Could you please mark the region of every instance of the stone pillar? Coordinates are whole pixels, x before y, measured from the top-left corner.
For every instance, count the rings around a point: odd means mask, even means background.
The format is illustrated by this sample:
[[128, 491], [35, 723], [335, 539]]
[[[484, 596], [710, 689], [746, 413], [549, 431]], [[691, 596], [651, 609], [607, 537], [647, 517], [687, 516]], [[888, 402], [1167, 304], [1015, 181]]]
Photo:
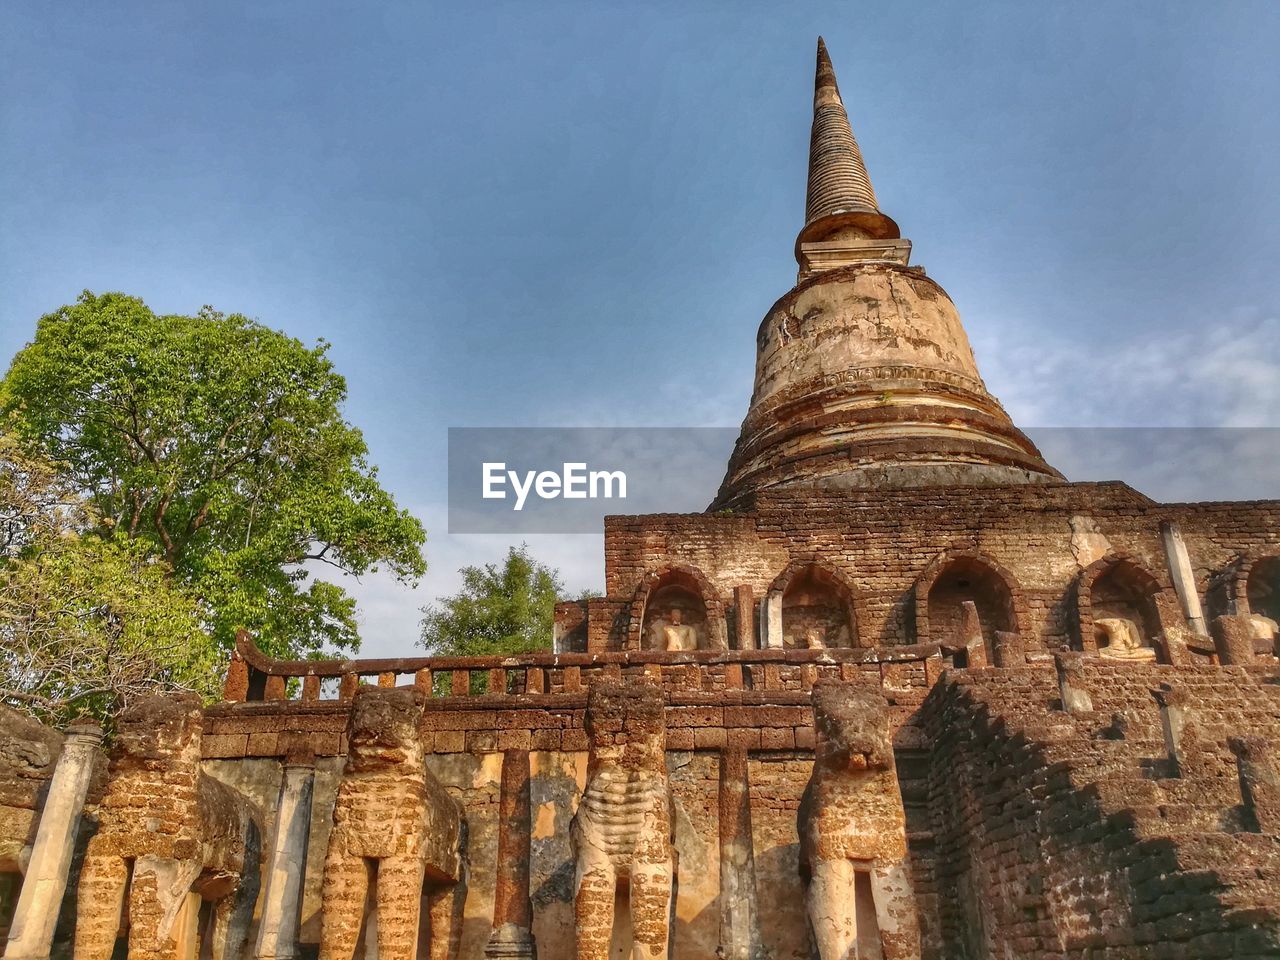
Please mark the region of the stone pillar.
[[192, 890], [182, 897], [182, 904], [173, 925], [171, 935], [178, 948], [174, 960], [198, 960], [200, 945], [200, 911], [202, 904], [202, 896]]
[[531, 829], [530, 754], [523, 750], [509, 750], [503, 753], [499, 802], [498, 873], [495, 889], [493, 931], [484, 951], [485, 958], [519, 958], [523, 960], [536, 960], [536, 946], [532, 933], [532, 907], [530, 897], [530, 851]]
[[721, 918], [718, 957], [722, 960], [763, 960], [766, 956], [760, 936], [750, 803], [747, 752], [744, 747], [731, 745], [721, 750], [719, 782], [720, 886]]
[[995, 666], [1002, 668], [1008, 668], [1025, 666], [1026, 662], [1025, 649], [1021, 635], [1016, 632], [997, 631], [995, 638]]
[[1083, 672], [1083, 655], [1078, 653], [1057, 653], [1054, 657], [1063, 709], [1068, 713], [1091, 712], [1093, 708], [1091, 697], [1084, 683]]
[[45, 800], [32, 853], [15, 910], [4, 955], [7, 960], [45, 960], [49, 957], [55, 929], [66, 888], [83, 806], [93, 772], [95, 756], [103, 738], [103, 731], [91, 722], [77, 722], [69, 728]]
[[782, 649], [784, 645], [783, 640], [782, 607], [782, 591], [776, 590], [767, 594], [762, 602], [763, 606], [763, 615], [761, 619], [764, 636], [763, 648]]
[[752, 588], [748, 585], [743, 585], [734, 588], [735, 608], [735, 647], [740, 650], [750, 650], [756, 648], [755, 630], [755, 606]]
[[1170, 571], [1174, 587], [1189, 625], [1198, 635], [1206, 635], [1208, 631], [1196, 585], [1194, 574], [1185, 542], [1178, 525], [1171, 521], [1161, 522], [1161, 534], [1168, 567]]
[[1258, 736], [1230, 737], [1228, 743], [1236, 757], [1240, 780], [1242, 799], [1246, 809], [1252, 816], [1258, 832], [1269, 834], [1280, 833], [1280, 778], [1271, 754], [1270, 746], [1266, 738]]
[[249, 683], [249, 668], [243, 657], [238, 650], [233, 650], [229, 661], [227, 675], [224, 682], [223, 699], [227, 702], [240, 702], [248, 699]]
[[1188, 759], [1188, 745], [1186, 741], [1186, 729], [1188, 721], [1188, 702], [1185, 693], [1177, 688], [1152, 691], [1160, 707], [1162, 728], [1167, 754], [1180, 777]]
[[1174, 666], [1185, 666], [1188, 662], [1188, 652], [1185, 631], [1175, 629], [1161, 633], [1156, 639], [1155, 645], [1158, 652], [1167, 664]]
[[277, 808], [274, 836], [267, 867], [255, 957], [259, 960], [292, 960], [299, 955], [298, 942], [303, 885], [306, 868], [314, 784], [314, 756], [309, 744], [303, 744], [286, 755]]
[[986, 646], [975, 601], [966, 600], [961, 602], [961, 639], [966, 649], [966, 665], [971, 668], [979, 668], [988, 666]]
[[1240, 616], [1218, 616], [1213, 622], [1212, 634], [1219, 661], [1222, 665], [1242, 665], [1252, 663], [1255, 657], [1253, 647], [1253, 627], [1248, 617]]

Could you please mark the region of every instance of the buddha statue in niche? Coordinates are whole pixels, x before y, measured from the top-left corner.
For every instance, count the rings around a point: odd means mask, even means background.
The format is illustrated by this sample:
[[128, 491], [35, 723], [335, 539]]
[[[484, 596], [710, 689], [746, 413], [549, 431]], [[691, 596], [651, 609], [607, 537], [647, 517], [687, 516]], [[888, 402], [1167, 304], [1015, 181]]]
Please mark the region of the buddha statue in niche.
[[807, 649], [816, 650], [826, 649], [825, 635], [826, 631], [821, 627], [817, 626], [811, 626], [805, 631], [804, 644]]
[[669, 622], [662, 628], [663, 644], [663, 649], [673, 652], [695, 650], [697, 646], [697, 637], [696, 630], [693, 626], [683, 623], [683, 611], [679, 608], [672, 608], [668, 614]]
[[1280, 629], [1280, 624], [1275, 620], [1262, 614], [1252, 614], [1250, 618], [1251, 630], [1254, 639], [1265, 640], [1275, 640]]
[[1252, 614], [1249, 618], [1250, 631], [1256, 654], [1274, 657], [1277, 653], [1276, 649], [1277, 643], [1280, 638], [1280, 626], [1276, 620], [1261, 614]]
[[1156, 659], [1155, 650], [1143, 644], [1137, 625], [1130, 618], [1101, 618], [1094, 621], [1094, 627], [1107, 639], [1107, 644], [1099, 648], [1099, 655], [1109, 659], [1152, 662]]

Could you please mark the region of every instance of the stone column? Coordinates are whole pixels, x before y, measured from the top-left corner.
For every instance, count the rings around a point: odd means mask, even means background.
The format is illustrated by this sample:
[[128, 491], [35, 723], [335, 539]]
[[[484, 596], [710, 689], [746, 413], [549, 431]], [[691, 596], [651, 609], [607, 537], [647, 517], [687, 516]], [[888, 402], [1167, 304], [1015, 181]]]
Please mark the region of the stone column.
[[982, 668], [988, 665], [987, 650], [980, 619], [975, 602], [970, 599], [961, 602], [961, 639], [966, 651], [966, 665], [971, 668]]
[[34, 845], [14, 914], [4, 955], [7, 960], [45, 960], [49, 957], [55, 929], [66, 888], [83, 806], [93, 772], [95, 756], [103, 738], [102, 730], [90, 722], [77, 723], [69, 727], [40, 818]]
[[734, 588], [735, 606], [735, 647], [740, 650], [750, 650], [756, 648], [755, 629], [755, 606], [753, 592], [750, 585], [741, 585]]
[[1194, 574], [1185, 542], [1176, 523], [1169, 521], [1161, 522], [1161, 533], [1165, 554], [1175, 590], [1189, 624], [1198, 635], [1206, 635], [1208, 631], [1196, 585]]
[[782, 649], [784, 645], [783, 638], [782, 603], [783, 598], [781, 590], [768, 592], [762, 602], [763, 606], [763, 615], [761, 619], [762, 630], [764, 634], [764, 642], [761, 644], [762, 648]]
[[1067, 713], [1091, 712], [1093, 708], [1091, 697], [1084, 682], [1083, 671], [1083, 655], [1079, 653], [1057, 653], [1054, 658], [1063, 708]]
[[1274, 834], [1280, 830], [1280, 775], [1272, 758], [1270, 745], [1265, 737], [1255, 736], [1230, 737], [1228, 743], [1236, 757], [1244, 806], [1253, 817], [1255, 827], [1260, 833]]
[[1007, 668], [1020, 667], [1026, 664], [1025, 646], [1021, 635], [1016, 632], [997, 631], [995, 635], [994, 655], [995, 665], [1001, 668]]
[[720, 888], [721, 916], [720, 943], [717, 953], [720, 960], [763, 960], [766, 956], [760, 937], [750, 804], [747, 751], [744, 747], [732, 745], [721, 750], [719, 782]]
[[1213, 638], [1220, 665], [1242, 665], [1254, 662], [1255, 656], [1253, 648], [1253, 628], [1249, 618], [1242, 616], [1218, 616], [1213, 622]]
[[503, 753], [499, 802], [498, 873], [495, 890], [493, 931], [484, 951], [485, 958], [519, 958], [523, 960], [536, 960], [536, 946], [532, 933], [532, 907], [530, 897], [531, 809], [529, 752], [522, 750], [509, 750]]
[[172, 937], [178, 948], [174, 960], [198, 960], [200, 948], [200, 912], [202, 904], [202, 896], [192, 890], [182, 897], [182, 903], [172, 928]]
[[1175, 687], [1162, 690], [1152, 691], [1159, 705], [1163, 736], [1168, 757], [1177, 772], [1176, 776], [1182, 776], [1188, 760], [1187, 727], [1189, 718], [1188, 699], [1184, 691]]
[[274, 837], [267, 868], [255, 957], [259, 960], [292, 960], [299, 955], [298, 945], [301, 905], [306, 868], [315, 774], [313, 753], [308, 743], [288, 752], [286, 756], [277, 807]]

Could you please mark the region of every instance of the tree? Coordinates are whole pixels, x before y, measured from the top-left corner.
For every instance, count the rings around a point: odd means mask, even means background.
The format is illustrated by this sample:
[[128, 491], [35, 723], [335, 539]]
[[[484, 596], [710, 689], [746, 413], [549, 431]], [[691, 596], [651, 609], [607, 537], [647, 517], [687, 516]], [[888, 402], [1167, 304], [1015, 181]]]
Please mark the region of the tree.
[[358, 647], [354, 601], [341, 587], [314, 575], [324, 565], [356, 577], [384, 565], [400, 580], [414, 581], [425, 572], [423, 527], [380, 486], [361, 433], [340, 415], [347, 385], [327, 357], [328, 344], [311, 347], [238, 314], [225, 315], [207, 307], [194, 316], [157, 316], [139, 299], [118, 293], [95, 295], [86, 291], [76, 302], [40, 319], [34, 341], [17, 354], [0, 388], [0, 409], [22, 441], [65, 465], [73, 486], [94, 507], [102, 537], [148, 544], [199, 601], [216, 640], [229, 647], [239, 626], [255, 631], [263, 648], [278, 655], [303, 655], [325, 649]]
[[83, 712], [105, 719], [134, 695], [150, 689], [180, 687], [211, 695], [216, 684], [217, 652], [202, 628], [196, 601], [176, 586], [166, 565], [140, 542], [107, 542], [92, 532], [93, 512], [72, 493], [51, 462], [24, 453], [11, 436], [0, 434], [0, 529], [4, 538], [0, 563], [0, 699], [60, 725]]
[[220, 653], [201, 628], [197, 603], [174, 584], [164, 564], [137, 543], [111, 543], [91, 535], [58, 539], [34, 555], [10, 561], [0, 573], [0, 700], [23, 707], [42, 718], [60, 725], [85, 712], [106, 719], [140, 692], [176, 688], [193, 690], [209, 698], [216, 692]]
[[36, 542], [69, 532], [77, 533], [88, 525], [88, 516], [82, 501], [66, 478], [58, 473], [54, 464], [40, 457], [27, 454], [14, 437], [7, 433], [0, 433], [0, 560], [15, 558]]
[[552, 644], [554, 609], [558, 594], [563, 588], [556, 570], [537, 562], [523, 544], [518, 548], [510, 547], [503, 565], [468, 566], [460, 569], [464, 584], [459, 592], [423, 608], [421, 643], [432, 654], [467, 656], [522, 653], [550, 649]]

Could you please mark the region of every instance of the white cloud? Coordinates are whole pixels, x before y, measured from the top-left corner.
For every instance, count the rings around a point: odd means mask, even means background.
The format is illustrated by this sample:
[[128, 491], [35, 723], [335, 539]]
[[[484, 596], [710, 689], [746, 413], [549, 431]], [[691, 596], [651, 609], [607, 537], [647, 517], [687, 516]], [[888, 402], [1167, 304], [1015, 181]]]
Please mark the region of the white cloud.
[[1242, 312], [1196, 331], [1171, 333], [1157, 338], [1135, 334], [1102, 342], [1039, 336], [1034, 340], [1009, 335], [1012, 323], [1002, 324], [1003, 332], [974, 339], [980, 367], [988, 384], [1021, 426], [1070, 426], [1253, 427], [1280, 426], [1280, 317], [1261, 318]]
[[1156, 338], [1138, 333], [1113, 337], [1104, 344], [1083, 339], [1043, 338], [1032, 341], [1002, 334], [974, 344], [989, 389], [1000, 397], [1016, 423], [1028, 430], [1049, 461], [1072, 480], [1122, 480], [1158, 500], [1167, 502], [1280, 498], [1280, 318], [1238, 313], [1202, 330], [1168, 333]]
[[[559, 570], [568, 597], [587, 589], [604, 590], [604, 533], [582, 534], [448, 534], [446, 504], [434, 503], [409, 507], [427, 528], [428, 574], [416, 589], [398, 582], [385, 571], [359, 578], [344, 578], [339, 581], [356, 598], [362, 643], [360, 657], [412, 656], [418, 653], [420, 607], [457, 591], [461, 585], [460, 567], [501, 561], [510, 547], [526, 543], [535, 559]], [[611, 411], [582, 406], [555, 418], [556, 427], [653, 426], [670, 424], [700, 427], [737, 425], [747, 408], [739, 390], [720, 393], [671, 380], [658, 385], [650, 396], [639, 398], [635, 406], [624, 410]], [[710, 501], [719, 479], [718, 472], [695, 497], [700, 505]]]

